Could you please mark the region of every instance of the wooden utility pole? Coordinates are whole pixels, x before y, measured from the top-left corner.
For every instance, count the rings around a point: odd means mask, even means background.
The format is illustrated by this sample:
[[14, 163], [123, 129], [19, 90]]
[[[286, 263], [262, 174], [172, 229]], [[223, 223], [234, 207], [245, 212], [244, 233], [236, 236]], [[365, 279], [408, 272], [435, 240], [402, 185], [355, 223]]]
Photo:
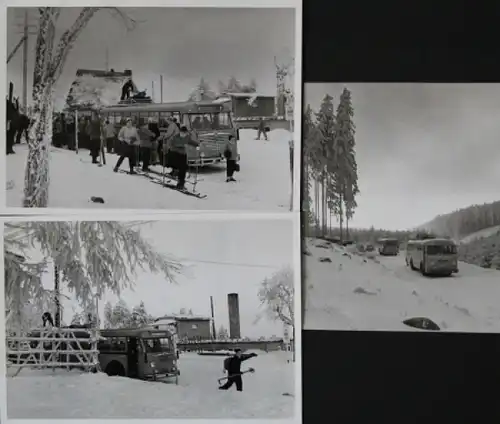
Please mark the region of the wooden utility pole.
[[160, 103], [163, 103], [163, 75], [160, 75]]
[[109, 51], [108, 47], [106, 47], [105, 54], [105, 70], [108, 71], [109, 71]]
[[152, 81], [152, 87], [151, 98], [154, 103], [154, 81]]
[[213, 339], [216, 339], [217, 337], [215, 325], [214, 313], [214, 309], [213, 298], [214, 297], [210, 296], [211, 311], [212, 323], [212, 333]]
[[22, 102], [23, 112], [27, 114], [27, 88], [28, 82], [27, 84], [28, 64], [28, 29], [29, 25], [28, 18], [29, 18], [28, 14], [28, 10], [26, 7], [24, 14], [24, 21], [23, 36], [24, 40], [23, 49], [23, 74], [22, 79], [23, 83], [22, 84]]

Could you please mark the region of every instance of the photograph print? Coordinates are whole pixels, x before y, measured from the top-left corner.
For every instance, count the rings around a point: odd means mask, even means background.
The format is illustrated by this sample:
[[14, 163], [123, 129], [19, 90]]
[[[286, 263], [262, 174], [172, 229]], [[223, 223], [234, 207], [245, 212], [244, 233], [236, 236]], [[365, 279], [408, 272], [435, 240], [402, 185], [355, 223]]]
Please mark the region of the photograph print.
[[293, 252], [298, 246], [294, 232], [295, 219], [265, 219], [256, 220], [108, 221], [8, 221], [4, 227], [7, 382], [7, 417], [13, 419], [129, 419], [176, 418], [235, 419], [241, 418], [294, 420], [301, 397], [297, 353], [295, 342], [295, 289]]
[[306, 330], [377, 330], [455, 332], [500, 332], [500, 186], [500, 151], [499, 138], [500, 84], [360, 83], [306, 83], [304, 95], [303, 182], [303, 325]]
[[294, 90], [295, 72], [296, 29], [296, 8], [193, 8], [171, 7], [118, 8], [108, 7], [9, 7], [7, 11], [7, 52], [6, 203], [10, 208], [233, 210], [285, 211], [293, 209]]

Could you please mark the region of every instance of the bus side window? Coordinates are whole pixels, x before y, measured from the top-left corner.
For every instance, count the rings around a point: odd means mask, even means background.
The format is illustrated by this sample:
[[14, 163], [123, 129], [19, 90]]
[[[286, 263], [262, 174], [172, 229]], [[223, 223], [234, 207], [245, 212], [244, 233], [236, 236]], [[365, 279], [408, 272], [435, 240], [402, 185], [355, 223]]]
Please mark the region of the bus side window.
[[167, 118], [172, 115], [168, 112], [159, 112], [159, 126], [160, 128], [164, 128], [168, 127], [168, 125]]
[[180, 119], [179, 123], [183, 126], [185, 126], [189, 129], [187, 130], [195, 129], [197, 128], [192, 127], [191, 124], [190, 119], [190, 115], [188, 114], [184, 114], [182, 117], [182, 122]]

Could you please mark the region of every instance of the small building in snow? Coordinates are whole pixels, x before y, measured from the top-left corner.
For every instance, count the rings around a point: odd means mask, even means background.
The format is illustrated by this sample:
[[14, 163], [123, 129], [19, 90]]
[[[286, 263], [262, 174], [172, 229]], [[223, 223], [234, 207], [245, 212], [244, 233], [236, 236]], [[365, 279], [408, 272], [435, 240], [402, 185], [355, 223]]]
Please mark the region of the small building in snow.
[[178, 339], [181, 341], [208, 340], [212, 339], [211, 324], [211, 318], [209, 317], [190, 315], [180, 315], [172, 314], [156, 319], [154, 325], [160, 329], [164, 326], [171, 326], [174, 322], [177, 330]]

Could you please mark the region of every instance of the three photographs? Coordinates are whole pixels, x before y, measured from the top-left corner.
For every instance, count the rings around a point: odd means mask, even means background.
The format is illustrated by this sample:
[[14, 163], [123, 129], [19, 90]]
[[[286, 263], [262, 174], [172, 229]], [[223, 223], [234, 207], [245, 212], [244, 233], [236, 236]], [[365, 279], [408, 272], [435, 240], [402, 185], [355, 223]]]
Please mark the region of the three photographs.
[[292, 0], [282, 6], [226, 7], [11, 7], [6, 9], [6, 135], [1, 160], [6, 201], [3, 206], [5, 354], [6, 405], [1, 406], [8, 419], [242, 419], [299, 421], [301, 417], [300, 330], [301, 316], [299, 191], [301, 75], [300, 5]]
[[497, 303], [500, 293], [500, 214], [499, 189], [500, 168], [496, 165], [500, 157], [497, 138], [500, 127], [496, 115], [500, 109], [498, 84], [416, 84], [317, 83], [305, 85], [303, 182], [304, 186], [303, 211], [303, 325], [303, 329], [481, 332], [493, 333], [500, 330], [500, 309]]

